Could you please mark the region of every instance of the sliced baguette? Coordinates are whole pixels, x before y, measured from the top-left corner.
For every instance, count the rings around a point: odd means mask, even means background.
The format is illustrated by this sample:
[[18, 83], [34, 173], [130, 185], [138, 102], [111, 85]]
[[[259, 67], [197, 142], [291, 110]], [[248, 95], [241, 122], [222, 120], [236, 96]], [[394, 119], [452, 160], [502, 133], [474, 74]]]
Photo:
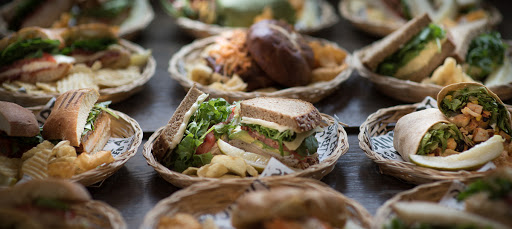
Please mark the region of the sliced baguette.
[[252, 99], [245, 100], [240, 103], [240, 108], [241, 116], [259, 119], [280, 124], [289, 127], [296, 132], [299, 133], [311, 130], [320, 125], [322, 121], [322, 118], [319, 112], [311, 103], [302, 100], [283, 98], [261, 97]]
[[194, 85], [188, 92], [185, 97], [180, 104], [160, 135], [156, 140], [153, 146], [153, 154], [159, 162], [165, 156], [167, 152], [175, 147], [173, 143], [181, 141], [182, 135], [178, 134], [180, 127], [184, 121], [185, 115], [191, 108], [196, 102], [199, 97], [205, 93], [197, 89], [194, 83]]
[[25, 137], [31, 137], [36, 136], [39, 132], [39, 126], [37, 121], [33, 113], [29, 110], [20, 106], [17, 104], [8, 102], [0, 101], [0, 131], [4, 131], [8, 136]]
[[44, 139], [51, 140], [69, 140], [71, 145], [76, 147], [80, 146], [82, 134], [90, 111], [98, 99], [100, 94], [94, 89], [87, 88], [85, 89], [71, 90], [64, 93], [58, 97], [52, 110], [45, 124], [44, 123], [42, 135]]

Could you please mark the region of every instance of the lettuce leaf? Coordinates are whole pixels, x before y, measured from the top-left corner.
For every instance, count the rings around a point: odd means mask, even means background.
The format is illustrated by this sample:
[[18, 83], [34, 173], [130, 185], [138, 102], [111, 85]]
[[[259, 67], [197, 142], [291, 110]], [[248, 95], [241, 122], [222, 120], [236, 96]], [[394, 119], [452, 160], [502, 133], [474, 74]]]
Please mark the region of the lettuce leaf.
[[417, 154], [420, 155], [427, 155], [439, 147], [441, 147], [443, 153], [447, 147], [447, 140], [450, 138], [454, 138], [458, 145], [463, 143], [463, 136], [455, 125], [450, 123], [451, 124], [443, 123], [438, 123], [431, 128], [423, 137], [420, 143]]
[[314, 134], [313, 134], [304, 139], [304, 140], [301, 144], [297, 149], [296, 152], [301, 156], [307, 156], [312, 155], [316, 153], [318, 148], [318, 142]]
[[58, 53], [58, 47], [60, 44], [60, 40], [55, 40], [36, 38], [31, 39], [27, 39], [18, 41], [11, 44], [1, 51], [0, 56], [0, 67], [5, 66], [11, 64], [16, 61], [27, 58], [37, 58], [42, 57], [43, 53], [47, 53], [54, 54]]
[[284, 156], [283, 147], [283, 141], [293, 141], [296, 137], [296, 133], [290, 130], [286, 130], [282, 132], [279, 132], [278, 130], [261, 126], [262, 125], [252, 124], [243, 124], [241, 125], [246, 126], [270, 139], [277, 141], [279, 145], [279, 150], [282, 156], [283, 154]]
[[473, 79], [482, 81], [487, 76], [494, 71], [500, 66], [504, 64], [505, 52], [508, 46], [502, 41], [500, 33], [493, 31], [494, 32], [485, 33], [480, 35], [471, 41], [468, 51], [466, 55], [466, 61], [469, 66], [466, 71]]
[[483, 192], [488, 192], [490, 200], [497, 200], [505, 198], [512, 193], [512, 181], [501, 177], [496, 177], [496, 178], [485, 180], [481, 179], [476, 181], [472, 183], [462, 192], [458, 194], [457, 199], [461, 201], [475, 194]]
[[101, 50], [106, 50], [110, 45], [118, 43], [117, 39], [113, 38], [94, 38], [92, 39], [76, 40], [70, 45], [61, 50], [61, 54], [66, 55], [68, 55], [72, 53], [76, 49], [94, 52], [103, 51]]

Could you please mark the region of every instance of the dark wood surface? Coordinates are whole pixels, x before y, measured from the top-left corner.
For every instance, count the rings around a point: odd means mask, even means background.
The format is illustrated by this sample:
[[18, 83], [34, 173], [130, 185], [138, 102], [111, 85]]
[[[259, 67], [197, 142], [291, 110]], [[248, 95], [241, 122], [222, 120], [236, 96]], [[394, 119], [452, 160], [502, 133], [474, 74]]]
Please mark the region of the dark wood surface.
[[[413, 185], [405, 183], [393, 177], [380, 174], [375, 163], [366, 157], [363, 151], [359, 148], [357, 136], [359, 126], [366, 120], [367, 116], [381, 108], [402, 104], [402, 102], [387, 97], [375, 90], [371, 83], [354, 72], [350, 78], [340, 86], [338, 90], [329, 97], [314, 105], [323, 113], [338, 116], [341, 121], [349, 125], [346, 129], [349, 134], [349, 151], [339, 159], [333, 171], [321, 180], [333, 188], [362, 204], [371, 214], [375, 214], [378, 207], [398, 192], [410, 189]], [[135, 42], [146, 48], [151, 49], [154, 57], [157, 61], [157, 68], [154, 76], [141, 91], [130, 98], [111, 107], [127, 114], [138, 121], [145, 134], [145, 139], [157, 129], [167, 123], [184, 96], [186, 92], [178, 83], [170, 78], [167, 70], [170, 57], [183, 46], [194, 40], [178, 29], [171, 18], [163, 12], [158, 1], [152, 1], [156, 15], [155, 19], [146, 29]], [[138, 228], [146, 214], [156, 203], [179, 189], [163, 180], [146, 162], [142, 154], [142, 144], [137, 154], [124, 165], [120, 170], [97, 187], [88, 187], [94, 199], [105, 201], [120, 211], [125, 219], [129, 228]], [[378, 39], [355, 29], [345, 20], [341, 18], [339, 23], [327, 30], [321, 32], [315, 35], [333, 41], [352, 52]], [[497, 28], [505, 39], [512, 39], [512, 25], [505, 23], [512, 21], [507, 13], [512, 8], [504, 1], [491, 1], [503, 12], [504, 22]], [[329, 1], [336, 4], [337, 10], [337, 1]]]

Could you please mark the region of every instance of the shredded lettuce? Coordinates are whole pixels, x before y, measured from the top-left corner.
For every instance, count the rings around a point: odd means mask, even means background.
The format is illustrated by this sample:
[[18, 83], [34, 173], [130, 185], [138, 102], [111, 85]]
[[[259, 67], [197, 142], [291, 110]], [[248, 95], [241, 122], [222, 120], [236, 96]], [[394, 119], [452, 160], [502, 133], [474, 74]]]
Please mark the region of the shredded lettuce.
[[509, 135], [511, 135], [512, 131], [508, 114], [508, 112], [505, 106], [497, 101], [496, 99], [489, 95], [486, 89], [482, 87], [466, 87], [466, 88], [448, 93], [446, 97], [442, 101], [440, 109], [443, 113], [450, 116], [460, 114], [460, 110], [472, 99], [476, 99], [479, 105], [483, 106], [483, 110], [491, 112], [491, 116], [489, 121], [489, 125], [495, 124], [502, 130]]
[[452, 137], [457, 143], [457, 145], [462, 144], [463, 135], [460, 132], [456, 125], [449, 123], [438, 123], [431, 128], [423, 137], [420, 144], [417, 154], [420, 155], [427, 155], [439, 147], [441, 147], [443, 153], [447, 147], [447, 140]]
[[504, 63], [505, 53], [507, 46], [502, 40], [499, 32], [493, 31], [494, 32], [485, 33], [480, 35], [471, 41], [468, 51], [466, 55], [466, 61], [469, 66], [466, 71], [473, 79], [482, 81], [491, 73]]
[[110, 109], [107, 106], [111, 104], [111, 101], [105, 101], [107, 102], [98, 103], [94, 105], [89, 114], [87, 119], [86, 124], [82, 133], [82, 136], [86, 135], [88, 131], [93, 131], [94, 129], [94, 124], [96, 120], [101, 112], [102, 111], [104, 111], [108, 113], [116, 119], [120, 117], [117, 115]]
[[76, 49], [94, 52], [103, 51], [101, 50], [106, 50], [110, 45], [118, 43], [117, 39], [113, 38], [95, 38], [93, 39], [89, 39], [77, 40], [68, 46], [62, 49], [61, 54], [68, 55], [72, 53]]
[[440, 44], [441, 44], [440, 40], [444, 38], [446, 32], [442, 28], [435, 24], [431, 23], [421, 31], [396, 52], [384, 59], [378, 66], [376, 72], [382, 75], [390, 76], [394, 76], [398, 69], [407, 64], [411, 60], [417, 56], [425, 47], [430, 41], [434, 40], [437, 41], [439, 52], [441, 48]]
[[512, 194], [512, 181], [501, 177], [497, 177], [495, 178], [486, 180], [482, 179], [476, 181], [472, 183], [462, 192], [456, 197], [460, 201], [464, 200], [469, 197], [475, 194], [483, 192], [487, 192], [491, 200], [497, 200], [505, 198]]
[[11, 44], [1, 51], [0, 56], [0, 67], [8, 65], [18, 60], [28, 58], [37, 58], [42, 57], [43, 53], [47, 53], [54, 54], [58, 52], [58, 47], [60, 44], [59, 40], [55, 40], [36, 38], [31, 39], [27, 39], [18, 41]]

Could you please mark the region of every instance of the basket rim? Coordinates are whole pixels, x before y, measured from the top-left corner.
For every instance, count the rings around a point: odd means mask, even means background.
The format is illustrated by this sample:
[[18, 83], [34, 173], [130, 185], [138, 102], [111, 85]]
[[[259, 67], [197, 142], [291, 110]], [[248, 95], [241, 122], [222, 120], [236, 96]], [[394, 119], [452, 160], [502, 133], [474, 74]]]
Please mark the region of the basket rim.
[[368, 129], [375, 125], [380, 123], [378, 119], [391, 113], [406, 110], [413, 110], [417, 107], [419, 103], [414, 104], [393, 106], [394, 107], [383, 108], [368, 116], [368, 118], [360, 126], [358, 135], [359, 145], [367, 157], [376, 163], [379, 167], [381, 173], [393, 176], [410, 183], [420, 184], [428, 182], [444, 180], [461, 180], [463, 181], [484, 176], [493, 170], [480, 172], [463, 170], [453, 171], [445, 171], [419, 166], [411, 162], [399, 161], [384, 158], [373, 150], [371, 144], [371, 136], [369, 136]]
[[96, 212], [105, 216], [109, 221], [112, 227], [112, 229], [126, 229], [127, 227], [126, 223], [121, 213], [116, 209], [107, 203], [103, 201], [97, 200], [89, 200], [91, 201], [87, 201], [86, 205], [92, 209], [96, 210]]
[[[156, 68], [156, 61], [152, 55], [148, 59], [146, 65], [142, 68], [141, 77], [128, 84], [116, 87], [99, 89], [100, 96], [100, 100], [111, 100], [120, 94], [122, 99], [113, 100], [114, 103], [126, 99], [132, 94], [140, 90], [144, 84], [148, 82], [154, 75]], [[19, 100], [26, 101], [24, 102], [15, 101], [19, 103], [31, 106], [43, 105], [53, 97], [59, 96], [62, 93], [49, 93], [33, 95], [16, 91], [16, 92], [9, 91], [2, 87], [0, 87], [0, 98], [8, 100], [6, 101]], [[120, 44], [135, 53], [143, 53], [146, 49], [130, 41], [124, 39], [120, 39]], [[45, 102], [41, 103], [43, 99]]]
[[[309, 178], [297, 177], [265, 177], [267, 178], [258, 179], [264, 186], [271, 187], [290, 187], [321, 192], [326, 192], [334, 194], [338, 198], [347, 204], [348, 215], [349, 219], [356, 219], [359, 224], [368, 229], [372, 223], [373, 219], [372, 215], [358, 202], [333, 189], [324, 183], [320, 181]], [[240, 190], [249, 188], [254, 181], [238, 182], [231, 180], [223, 180], [219, 182], [211, 181], [195, 184], [175, 192], [171, 195], [159, 201], [151, 210], [146, 213], [142, 224], [139, 228], [153, 228], [158, 219], [170, 211], [176, 203], [183, 202], [182, 198], [199, 195], [202, 193], [221, 188], [226, 188]], [[227, 204], [227, 206], [234, 203], [241, 195], [236, 196], [232, 196], [233, 200], [232, 202]]]
[[[157, 161], [152, 152], [153, 145], [155, 141], [162, 133], [164, 126], [154, 132], [148, 139], [144, 145], [142, 154], [145, 158], [147, 163], [151, 166], [168, 182], [178, 187], [185, 187], [193, 183], [199, 183], [207, 181], [213, 181], [217, 182], [223, 179], [213, 178], [193, 177], [169, 169]], [[338, 144], [333, 154], [318, 164], [311, 166], [304, 170], [285, 175], [282, 177], [313, 177], [318, 176], [319, 179], [331, 172], [336, 164], [339, 158], [347, 152], [349, 148], [348, 137], [346, 132], [339, 122], [337, 132], [338, 136]], [[240, 182], [253, 181], [259, 178], [257, 177], [248, 177], [244, 178], [232, 178], [229, 180], [235, 180]], [[323, 118], [334, 122], [338, 122], [332, 117], [322, 113]]]
[[218, 35], [197, 40], [189, 44], [182, 47], [179, 51], [175, 53], [169, 61], [168, 71], [171, 78], [179, 82], [180, 85], [186, 89], [190, 88], [195, 84], [199, 90], [200, 90], [218, 97], [228, 98], [234, 100], [246, 99], [265, 96], [270, 97], [293, 97], [302, 94], [315, 97], [308, 99], [302, 99], [311, 102], [316, 102], [331, 94], [342, 83], [349, 79], [354, 69], [352, 61], [353, 55], [345, 49], [339, 46], [335, 43], [324, 39], [306, 36], [306, 39], [317, 40], [334, 46], [346, 52], [346, 56], [344, 62], [348, 67], [341, 72], [336, 77], [329, 81], [321, 81], [305, 86], [290, 87], [272, 92], [241, 92], [237, 91], [233, 92], [220, 90], [211, 88], [207, 85], [203, 85], [188, 78], [186, 74], [183, 74], [180, 68], [183, 68], [183, 59], [195, 51], [202, 50], [209, 45], [215, 42], [221, 35]]

